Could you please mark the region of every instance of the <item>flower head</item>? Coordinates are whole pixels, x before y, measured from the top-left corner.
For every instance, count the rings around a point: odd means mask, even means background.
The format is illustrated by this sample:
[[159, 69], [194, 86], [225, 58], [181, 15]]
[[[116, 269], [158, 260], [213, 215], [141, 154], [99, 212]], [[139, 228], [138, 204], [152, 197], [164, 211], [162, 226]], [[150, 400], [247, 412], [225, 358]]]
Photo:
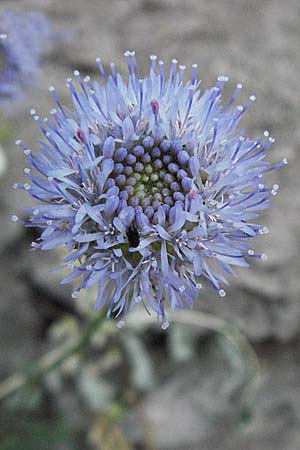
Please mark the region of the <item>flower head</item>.
[[254, 99], [253, 95], [244, 106], [232, 106], [242, 86], [237, 87], [228, 103], [221, 105], [222, 89], [228, 77], [220, 76], [214, 87], [200, 94], [196, 65], [192, 65], [192, 76], [188, 82], [184, 82], [185, 67], [173, 60], [168, 75], [165, 74], [164, 63], [152, 55], [149, 76], [139, 80], [134, 51], [125, 53], [130, 78], [126, 82], [111, 62], [111, 74], [105, 73], [101, 60], [96, 59], [104, 81], [102, 85], [88, 77], [82, 80], [78, 71], [67, 82], [75, 109], [71, 112], [62, 106], [53, 87], [49, 87], [57, 106], [51, 113], [52, 118], [42, 120], [32, 111], [33, 117], [45, 137], [36, 153], [17, 142], [28, 157], [29, 165], [36, 170], [24, 169], [30, 182], [16, 185], [40, 201], [40, 205], [24, 208], [30, 214], [26, 225], [42, 228], [43, 232], [33, 247], [47, 250], [62, 245], [66, 246], [68, 253], [64, 260], [71, 270], [64, 283], [78, 279], [78, 285], [73, 294], [74, 299], [81, 289], [95, 285], [99, 286], [95, 308], [107, 307], [107, 314], [119, 317], [121, 326], [126, 313], [134, 308], [135, 304], [141, 302], [161, 318], [163, 329], [168, 325], [165, 313], [166, 303], [172, 309], [192, 304], [197, 297], [204, 278], [216, 289], [221, 297], [225, 296], [226, 274], [234, 274], [232, 266], [248, 267], [246, 259], [265, 257], [254, 252], [250, 246], [252, 238], [267, 231], [266, 227], [253, 223], [260, 211], [268, 207], [270, 198], [277, 193], [278, 186], [268, 187], [263, 181], [264, 174], [286, 162], [281, 162], [274, 166], [265, 160], [265, 154], [274, 140], [266, 132], [258, 139], [246, 138], [236, 129], [242, 115]]
[[19, 93], [22, 86], [31, 83], [39, 68], [41, 54], [46, 45], [50, 35], [50, 25], [48, 20], [44, 15], [34, 12], [27, 13], [15, 12], [11, 10], [3, 10], [0, 14], [0, 98], [7, 98], [13, 97]]

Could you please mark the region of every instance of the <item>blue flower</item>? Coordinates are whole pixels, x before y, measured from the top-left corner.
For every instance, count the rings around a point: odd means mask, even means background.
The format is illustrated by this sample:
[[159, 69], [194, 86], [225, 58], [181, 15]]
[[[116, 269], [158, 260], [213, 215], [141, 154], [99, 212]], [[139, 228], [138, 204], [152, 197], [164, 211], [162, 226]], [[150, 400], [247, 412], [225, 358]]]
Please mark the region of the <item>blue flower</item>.
[[35, 12], [27, 13], [15, 12], [11, 10], [2, 10], [0, 16], [0, 98], [9, 98], [14, 97], [19, 94], [22, 87], [27, 84], [31, 83], [39, 69], [41, 54], [45, 47], [50, 36], [50, 24], [48, 20], [44, 15]]
[[[99, 58], [97, 62], [104, 82], [100, 84], [89, 77], [82, 79], [78, 71], [67, 82], [74, 107], [71, 112], [60, 104], [53, 87], [49, 87], [57, 107], [51, 111], [51, 118], [40, 119], [33, 110], [33, 117], [44, 136], [38, 151], [31, 151], [19, 141], [17, 143], [28, 157], [29, 167], [24, 170], [30, 182], [14, 186], [25, 190], [41, 204], [25, 208], [29, 216], [26, 225], [44, 229], [40, 237], [32, 246], [46, 251], [65, 244], [68, 253], [63, 262], [72, 270], [62, 283], [78, 281], [73, 298], [84, 288], [97, 285], [98, 289], [95, 308], [107, 308], [107, 316], [113, 315], [119, 318], [119, 326], [124, 325], [124, 315], [141, 302], [148, 311], [153, 310], [161, 320], [163, 328], [167, 328], [166, 305], [173, 309], [192, 305], [198, 296], [205, 278], [222, 297], [226, 295], [222, 285], [228, 284], [225, 276], [234, 274], [232, 266], [247, 267], [249, 258], [265, 258], [251, 248], [252, 237], [267, 232], [267, 228], [254, 222], [261, 210], [270, 206], [270, 198], [277, 193], [278, 185], [269, 188], [263, 181], [265, 174], [287, 162], [285, 159], [274, 166], [264, 159], [273, 140], [266, 131], [259, 139], [246, 138], [241, 131], [236, 131], [240, 118], [254, 100], [253, 95], [244, 106], [233, 106], [242, 86], [238, 84], [228, 104], [222, 102], [222, 89], [228, 78], [224, 76], [218, 78], [215, 86], [201, 94], [197, 77], [197, 65], [192, 65], [191, 80], [184, 82], [185, 67], [173, 59], [168, 75], [165, 74], [164, 63], [152, 55], [149, 75], [142, 80], [138, 76], [135, 53], [127, 51], [125, 55], [129, 74], [128, 81], [123, 79], [111, 62], [111, 74], [106, 73]], [[16, 215], [13, 220], [20, 221]]]

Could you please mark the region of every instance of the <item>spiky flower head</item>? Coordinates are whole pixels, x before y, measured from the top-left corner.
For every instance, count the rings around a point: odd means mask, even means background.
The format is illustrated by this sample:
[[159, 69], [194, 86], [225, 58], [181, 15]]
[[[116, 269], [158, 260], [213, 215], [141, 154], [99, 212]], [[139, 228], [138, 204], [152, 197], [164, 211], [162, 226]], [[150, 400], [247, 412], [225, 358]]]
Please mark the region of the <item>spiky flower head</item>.
[[40, 13], [34, 12], [17, 12], [10, 10], [3, 10], [0, 14], [0, 98], [10, 98], [16, 96], [20, 91], [23, 86], [31, 83], [39, 69], [41, 54], [47, 44], [50, 34], [50, 24], [46, 16]]
[[111, 74], [106, 74], [99, 58], [97, 62], [103, 79], [103, 85], [86, 77], [83, 81], [78, 71], [67, 82], [75, 109], [71, 112], [63, 107], [57, 97], [54, 88], [50, 88], [57, 106], [51, 113], [52, 118], [42, 120], [32, 111], [33, 117], [45, 137], [36, 153], [17, 142], [28, 157], [29, 167], [24, 170], [30, 182], [17, 185], [39, 201], [40, 205], [24, 208], [30, 215], [27, 224], [44, 230], [32, 247], [47, 250], [62, 245], [66, 246], [68, 253], [64, 260], [72, 271], [62, 283], [80, 279], [73, 295], [74, 299], [81, 289], [95, 285], [99, 288], [94, 308], [107, 307], [107, 316], [113, 315], [119, 317], [119, 326], [124, 325], [124, 315], [140, 302], [161, 317], [163, 329], [168, 326], [165, 311], [166, 304], [173, 308], [192, 305], [202, 287], [202, 280], [207, 279], [221, 297], [225, 296], [226, 274], [233, 274], [232, 266], [248, 267], [247, 258], [265, 258], [253, 251], [250, 245], [253, 237], [266, 232], [267, 228], [252, 222], [260, 211], [268, 207], [270, 198], [277, 193], [278, 186], [268, 187], [263, 181], [264, 175], [287, 161], [272, 165], [264, 159], [266, 152], [274, 140], [266, 132], [258, 139], [246, 138], [236, 129], [242, 115], [253, 101], [253, 95], [244, 106], [233, 106], [242, 85], [237, 85], [232, 97], [227, 104], [222, 104], [222, 89], [228, 77], [218, 77], [216, 84], [201, 95], [197, 75], [197, 66], [193, 64], [191, 80], [184, 82], [185, 67], [172, 60], [169, 74], [165, 74], [164, 63], [151, 55], [150, 74], [142, 80], [138, 76], [135, 53], [127, 51], [125, 55], [129, 76], [126, 82], [111, 62]]

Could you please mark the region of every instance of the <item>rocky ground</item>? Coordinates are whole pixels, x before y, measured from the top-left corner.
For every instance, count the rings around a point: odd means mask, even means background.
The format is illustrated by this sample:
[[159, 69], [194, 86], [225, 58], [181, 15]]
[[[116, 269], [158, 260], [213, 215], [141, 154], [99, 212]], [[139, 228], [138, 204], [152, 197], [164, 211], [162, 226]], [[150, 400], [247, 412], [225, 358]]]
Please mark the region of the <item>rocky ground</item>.
[[[270, 153], [270, 159], [276, 162], [286, 156], [290, 163], [271, 177], [281, 188], [272, 208], [263, 218], [271, 233], [256, 241], [256, 248], [268, 254], [267, 262], [258, 262], [249, 269], [240, 271], [222, 301], [207, 289], [197, 305], [198, 310], [212, 312], [237, 324], [253, 344], [261, 363], [260, 379], [255, 392], [251, 394], [251, 406], [244, 408], [239, 393], [240, 380], [236, 370], [222, 350], [222, 345], [214, 336], [179, 328], [165, 336], [152, 329], [129, 335], [128, 339], [144, 358], [142, 366], [129, 354], [129, 361], [138, 369], [132, 383], [138, 384], [141, 395], [122, 416], [121, 425], [131, 448], [150, 450], [295, 450], [300, 448], [300, 363], [299, 356], [300, 314], [299, 248], [300, 184], [299, 129], [297, 125], [300, 112], [299, 91], [300, 4], [298, 0], [191, 0], [96, 0], [64, 2], [53, 0], [1, 1], [1, 8], [36, 9], [49, 15], [58, 31], [65, 30], [68, 38], [62, 43], [57, 41], [48, 51], [37, 83], [17, 105], [4, 104], [1, 113], [1, 123], [10, 133], [1, 140], [9, 164], [0, 179], [1, 188], [0, 209], [1, 214], [0, 335], [1, 358], [0, 377], [4, 377], [35, 359], [49, 346], [47, 329], [65, 314], [79, 315], [67, 289], [58, 284], [58, 274], [47, 271], [59, 260], [57, 254], [28, 253], [31, 236], [17, 225], [11, 224], [9, 217], [25, 202], [22, 194], [11, 189], [12, 183], [22, 178], [23, 156], [12, 142], [21, 137], [30, 146], [36, 142], [37, 130], [28, 112], [33, 106], [42, 117], [53, 107], [47, 88], [52, 83], [65, 104], [69, 102], [64, 81], [75, 67], [85, 74], [96, 75], [95, 57], [100, 55], [107, 64], [111, 61], [120, 62], [121, 69], [126, 68], [121, 54], [128, 48], [135, 48], [142, 70], [146, 71], [148, 54], [155, 53], [167, 61], [175, 57], [188, 67], [193, 63], [198, 63], [204, 86], [209, 86], [219, 74], [231, 75], [230, 90], [240, 81], [244, 86], [242, 101], [254, 92], [258, 98], [245, 117], [243, 124], [252, 136], [267, 129], [277, 140]], [[42, 402], [41, 410], [32, 408], [33, 414], [44, 417], [44, 427], [58, 415], [71, 417], [72, 430], [87, 427], [78, 387], [73, 391], [62, 390]], [[60, 440], [46, 446], [37, 440], [34, 449], [64, 450], [68, 446], [84, 449], [97, 448], [74, 432], [62, 431], [59, 427]], [[16, 441], [8, 441], [11, 415], [2, 412], [5, 425], [1, 450], [26, 450]], [[108, 395], [115, 387], [99, 384], [99, 398], [114, 401], [114, 394]], [[103, 403], [95, 404], [84, 388], [89, 410], [103, 411]], [[26, 420], [15, 423], [16, 434], [22, 435]], [[19, 417], [26, 417], [27, 410], [24, 404]]]

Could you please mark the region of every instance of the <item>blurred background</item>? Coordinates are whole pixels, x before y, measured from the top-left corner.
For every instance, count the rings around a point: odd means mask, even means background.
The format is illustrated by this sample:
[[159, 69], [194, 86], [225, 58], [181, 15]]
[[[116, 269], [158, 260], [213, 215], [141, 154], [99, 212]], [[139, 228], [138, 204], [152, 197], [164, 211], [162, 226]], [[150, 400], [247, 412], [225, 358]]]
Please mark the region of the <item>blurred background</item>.
[[[0, 206], [1, 222], [0, 245], [0, 381], [17, 371], [28, 371], [42, 355], [78, 337], [86, 316], [93, 314], [93, 291], [88, 292], [75, 301], [71, 297], [71, 288], [59, 284], [62, 274], [49, 271], [59, 265], [60, 252], [29, 252], [36, 230], [28, 230], [10, 220], [29, 199], [11, 188], [14, 182], [23, 180], [24, 156], [13, 142], [20, 137], [28, 147], [36, 148], [40, 134], [28, 111], [34, 107], [42, 118], [54, 105], [47, 87], [54, 85], [63, 104], [70, 105], [65, 80], [76, 68], [84, 75], [98, 76], [95, 58], [101, 56], [106, 66], [113, 60], [125, 74], [124, 50], [134, 48], [142, 75], [148, 70], [149, 55], [154, 53], [167, 62], [174, 58], [188, 67], [197, 62], [203, 87], [210, 87], [220, 73], [229, 75], [228, 96], [238, 82], [242, 83], [241, 104], [254, 92], [258, 98], [241, 123], [252, 137], [267, 129], [276, 139], [268, 158], [276, 162], [287, 156], [290, 164], [272, 174], [270, 181], [281, 186], [271, 210], [263, 215], [270, 232], [256, 241], [255, 248], [268, 254], [268, 261], [259, 261], [249, 269], [239, 270], [223, 300], [206, 286], [192, 313], [169, 317], [171, 325], [166, 333], [139, 310], [124, 329], [118, 330], [113, 322], [106, 322], [83, 353], [74, 355], [40, 381], [6, 396], [0, 403], [0, 450], [295, 450], [300, 448], [300, 301], [299, 260], [300, 170], [299, 141], [300, 0], [125, 0], [71, 0], [17, 0], [0, 2], [0, 10], [37, 11], [47, 16], [53, 33], [42, 54], [40, 70], [31, 86], [24, 88], [21, 98], [0, 100]], [[203, 325], [204, 313], [211, 313], [237, 326], [254, 349], [259, 365], [240, 336], [225, 335]], [[0, 399], [3, 392], [3, 383], [0, 387]]]

